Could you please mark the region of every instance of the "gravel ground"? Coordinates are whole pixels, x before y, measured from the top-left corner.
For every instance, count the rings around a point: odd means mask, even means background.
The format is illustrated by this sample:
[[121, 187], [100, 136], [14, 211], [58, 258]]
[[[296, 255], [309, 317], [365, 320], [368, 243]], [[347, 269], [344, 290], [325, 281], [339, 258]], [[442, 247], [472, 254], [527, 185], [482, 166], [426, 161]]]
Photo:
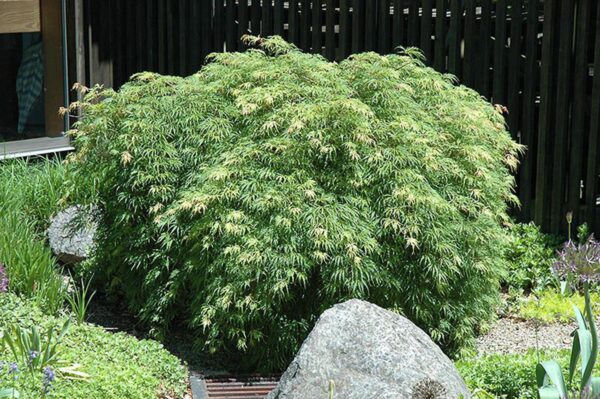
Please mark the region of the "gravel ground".
[[577, 324], [553, 324], [541, 325], [531, 321], [525, 321], [512, 318], [503, 318], [498, 321], [487, 334], [480, 336], [477, 340], [477, 350], [479, 354], [500, 353], [504, 354], [511, 353], [522, 353], [537, 347], [541, 349], [553, 349], [570, 348], [572, 343], [571, 333], [575, 330]]

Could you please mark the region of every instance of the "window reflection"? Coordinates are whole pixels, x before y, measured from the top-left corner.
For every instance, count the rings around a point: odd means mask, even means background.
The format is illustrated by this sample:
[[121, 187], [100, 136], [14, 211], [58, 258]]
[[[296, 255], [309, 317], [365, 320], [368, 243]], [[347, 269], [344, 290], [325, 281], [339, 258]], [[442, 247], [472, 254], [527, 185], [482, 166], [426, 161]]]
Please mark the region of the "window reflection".
[[0, 142], [28, 139], [45, 136], [43, 80], [44, 74], [42, 44], [40, 33], [20, 33], [0, 34], [0, 93]]

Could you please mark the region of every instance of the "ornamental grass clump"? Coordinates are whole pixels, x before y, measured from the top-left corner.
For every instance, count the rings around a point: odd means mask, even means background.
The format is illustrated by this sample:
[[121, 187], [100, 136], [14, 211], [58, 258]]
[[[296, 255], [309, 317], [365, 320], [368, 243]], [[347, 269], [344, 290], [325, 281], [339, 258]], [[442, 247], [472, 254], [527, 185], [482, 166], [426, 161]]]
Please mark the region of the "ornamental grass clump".
[[83, 182], [98, 180], [99, 205], [103, 211], [95, 261], [109, 286], [123, 292], [131, 307], [157, 334], [164, 332], [175, 319], [184, 320], [198, 334], [198, 343], [214, 350], [235, 348], [246, 352], [245, 359], [267, 367], [284, 367], [325, 308], [350, 298], [362, 298], [407, 315], [450, 352], [472, 342], [476, 329], [493, 315], [500, 273], [506, 268], [502, 253], [506, 243], [507, 203], [516, 202], [510, 170], [515, 168], [521, 147], [510, 139], [501, 113], [470, 89], [455, 84], [454, 78], [425, 67], [418, 52], [410, 48], [400, 55], [357, 54], [340, 63], [327, 62], [322, 56], [306, 54], [279, 38], [245, 38], [253, 48], [243, 53], [212, 54], [203, 70], [186, 78], [139, 73], [117, 92], [95, 88], [70, 109], [81, 108], [85, 116], [75, 126], [77, 152], [71, 158]]

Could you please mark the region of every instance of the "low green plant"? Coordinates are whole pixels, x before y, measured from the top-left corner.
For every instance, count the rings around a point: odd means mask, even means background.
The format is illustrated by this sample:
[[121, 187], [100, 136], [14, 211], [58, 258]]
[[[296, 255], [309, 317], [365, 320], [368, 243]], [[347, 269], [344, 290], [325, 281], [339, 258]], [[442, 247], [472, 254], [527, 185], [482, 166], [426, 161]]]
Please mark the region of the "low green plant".
[[14, 357], [16, 362], [20, 362], [27, 365], [30, 370], [36, 370], [40, 371], [47, 366], [56, 366], [60, 364], [60, 342], [69, 329], [71, 319], [67, 319], [60, 330], [55, 330], [54, 326], [47, 329], [46, 334], [42, 335], [39, 328], [36, 325], [26, 328], [16, 325], [11, 329], [5, 329], [2, 333], [2, 338], [4, 343], [10, 350]]
[[553, 263], [556, 258], [556, 251], [560, 244], [559, 239], [554, 236], [542, 233], [538, 225], [532, 223], [515, 223], [509, 229], [510, 239], [506, 254], [508, 265], [507, 272], [503, 277], [503, 285], [510, 290], [523, 290], [527, 291], [543, 289], [547, 287], [557, 287], [557, 282], [552, 270]]
[[[67, 296], [67, 300], [70, 306], [72, 314], [74, 315], [75, 319], [78, 323], [83, 323], [85, 320], [89, 306], [96, 292], [92, 291], [90, 294], [91, 277], [86, 283], [82, 277], [79, 286], [74, 286], [72, 292]], [[72, 275], [70, 280], [73, 281]]]
[[[575, 317], [573, 313], [573, 306], [582, 309], [585, 307], [585, 296], [575, 291], [569, 295], [562, 294], [556, 289], [547, 289], [540, 292], [536, 292], [526, 297], [519, 299], [516, 304], [517, 310], [517, 315], [527, 320], [535, 320], [544, 323], [551, 323], [555, 322], [568, 323], [575, 321]], [[592, 305], [596, 310], [600, 301], [600, 295], [594, 292], [589, 294], [592, 299]]]
[[[52, 382], [52, 389], [48, 396], [57, 399], [140, 399], [163, 398], [184, 399], [187, 387], [187, 369], [177, 358], [172, 355], [160, 344], [154, 341], [137, 339], [124, 333], [112, 333], [87, 323], [70, 325], [68, 334], [63, 336], [60, 346], [60, 360], [71, 367], [55, 369], [57, 378]], [[65, 318], [45, 315], [34, 302], [22, 299], [9, 293], [0, 295], [0, 330], [16, 325], [28, 330], [35, 325], [40, 331], [40, 335], [45, 335], [48, 329], [65, 322]], [[1, 386], [18, 390], [23, 398], [39, 398], [45, 376], [43, 370], [32, 372], [21, 372], [17, 380], [4, 379]], [[0, 361], [13, 356], [9, 348], [0, 349]], [[27, 362], [20, 357], [18, 364], [18, 370], [27, 370]], [[5, 382], [13, 385], [4, 386]]]
[[521, 147], [510, 138], [502, 115], [474, 91], [456, 84], [455, 79], [426, 67], [418, 50], [412, 48], [395, 55], [357, 54], [340, 63], [327, 62], [322, 56], [306, 54], [279, 38], [248, 37], [249, 52], [212, 54], [207, 65], [187, 79], [150, 73], [137, 74], [117, 92], [93, 87], [80, 105], [84, 115], [73, 130], [77, 151], [70, 159], [84, 180], [98, 180], [98, 201], [102, 211], [95, 261], [111, 287], [124, 295], [129, 305], [158, 337], [165, 333], [176, 317], [185, 320], [197, 336], [198, 346], [216, 350], [244, 350], [248, 367], [279, 368], [286, 366], [320, 314], [335, 303], [351, 298], [362, 298], [402, 313], [426, 330], [449, 353], [473, 343], [475, 332], [494, 316], [500, 273], [506, 268], [503, 252], [506, 242], [507, 204], [518, 201], [512, 193], [514, 179], [509, 171], [517, 166]]
[[537, 399], [536, 366], [542, 358], [555, 358], [564, 370], [569, 367], [570, 354], [569, 350], [547, 350], [537, 351], [532, 349], [524, 353], [498, 354], [488, 354], [472, 357], [463, 358], [455, 362], [458, 371], [471, 391], [484, 391], [498, 398], [515, 399]]

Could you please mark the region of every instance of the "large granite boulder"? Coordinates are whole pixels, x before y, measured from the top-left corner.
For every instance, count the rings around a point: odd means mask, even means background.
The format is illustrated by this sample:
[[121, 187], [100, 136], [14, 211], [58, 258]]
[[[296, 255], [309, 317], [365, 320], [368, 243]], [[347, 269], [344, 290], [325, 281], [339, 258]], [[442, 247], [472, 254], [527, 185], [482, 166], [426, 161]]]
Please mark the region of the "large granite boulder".
[[335, 399], [397, 399], [401, 398], [420, 399], [442, 398], [446, 399], [469, 398], [470, 394], [453, 363], [427, 335], [409, 320], [399, 315], [362, 300], [351, 300], [334, 306], [323, 313], [298, 353], [282, 377], [276, 389], [269, 394], [268, 399], [305, 399], [328, 398], [329, 380], [334, 382]]
[[49, 242], [53, 252], [61, 262], [68, 264], [76, 263], [87, 258], [92, 248], [97, 227], [97, 209], [76, 205], [67, 208], [57, 214], [52, 218], [48, 233]]

